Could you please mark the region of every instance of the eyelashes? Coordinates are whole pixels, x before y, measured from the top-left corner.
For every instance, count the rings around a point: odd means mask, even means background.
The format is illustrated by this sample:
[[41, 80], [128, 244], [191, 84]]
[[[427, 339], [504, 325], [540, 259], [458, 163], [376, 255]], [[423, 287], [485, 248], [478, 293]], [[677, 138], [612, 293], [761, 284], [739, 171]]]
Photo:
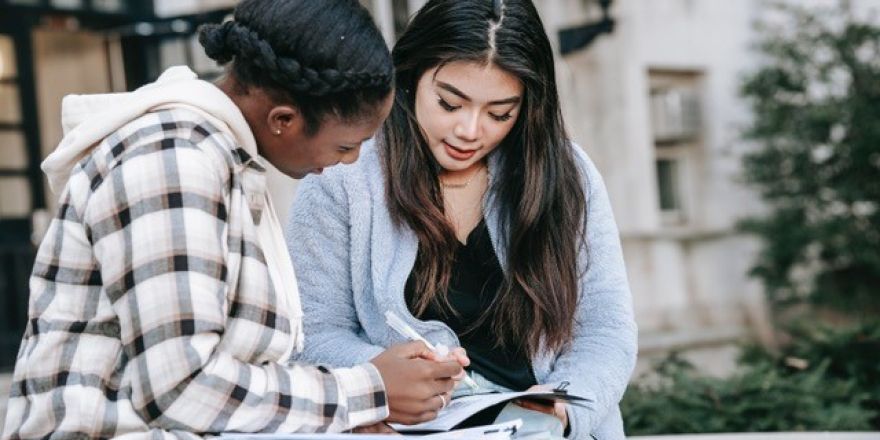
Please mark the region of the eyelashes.
[[[461, 108], [461, 106], [455, 106], [449, 103], [442, 98], [438, 98], [438, 104], [446, 111], [451, 113]], [[502, 115], [498, 115], [491, 113], [488, 114], [496, 121], [500, 122], [504, 122], [508, 121], [512, 118], [512, 114], [509, 112]]]
[[441, 107], [448, 112], [452, 112], [462, 107], [460, 106], [454, 106], [450, 104], [442, 98], [438, 98], [438, 102]]

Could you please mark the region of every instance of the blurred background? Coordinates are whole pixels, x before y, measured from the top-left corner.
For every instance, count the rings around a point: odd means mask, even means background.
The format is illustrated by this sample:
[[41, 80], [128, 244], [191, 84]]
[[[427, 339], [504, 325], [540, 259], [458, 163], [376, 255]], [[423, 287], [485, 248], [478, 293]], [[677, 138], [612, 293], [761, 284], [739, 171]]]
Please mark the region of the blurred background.
[[[640, 360], [623, 408], [629, 434], [662, 434], [690, 432], [880, 430], [880, 28], [880, 0], [535, 0], [556, 53], [558, 83], [569, 133], [586, 150], [604, 175], [619, 226], [640, 330]], [[14, 361], [27, 316], [28, 278], [34, 253], [57, 204], [38, 165], [61, 139], [60, 102], [65, 94], [122, 92], [152, 81], [167, 67], [186, 63], [204, 79], [217, 78], [223, 71], [202, 53], [195, 34], [200, 24], [226, 20], [237, 2], [233, 0], [0, 0], [0, 418], [2, 422]], [[391, 45], [424, 0], [363, 0]], [[287, 207], [295, 194], [296, 182], [273, 172], [270, 186], [278, 207]]]

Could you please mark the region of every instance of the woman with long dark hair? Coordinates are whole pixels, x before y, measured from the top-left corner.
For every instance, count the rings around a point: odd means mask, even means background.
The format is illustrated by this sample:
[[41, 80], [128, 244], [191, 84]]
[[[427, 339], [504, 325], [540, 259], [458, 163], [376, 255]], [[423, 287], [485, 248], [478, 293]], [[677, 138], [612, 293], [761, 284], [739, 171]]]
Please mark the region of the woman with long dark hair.
[[397, 77], [395, 103], [375, 144], [366, 147], [359, 162], [304, 181], [295, 201], [287, 240], [301, 281], [308, 342], [302, 356], [310, 361], [342, 365], [355, 365], [399, 338], [385, 325], [383, 313], [390, 309], [431, 340], [465, 348], [470, 359], [469, 374], [488, 389], [522, 390], [568, 382], [570, 392], [593, 399], [587, 408], [561, 405], [542, 406], [524, 402], [504, 408], [498, 420], [520, 417], [557, 437], [613, 439], [624, 438], [618, 406], [636, 359], [636, 332], [617, 230], [602, 179], [587, 156], [565, 134], [557, 93], [552, 50], [534, 5], [528, 0], [431, 0], [414, 17], [392, 52]]
[[436, 395], [449, 392], [462, 369], [457, 361], [437, 362], [422, 343], [395, 346], [346, 369], [290, 364], [290, 355], [303, 347], [302, 317], [296, 281], [279, 223], [267, 192], [265, 172], [270, 165], [295, 178], [356, 159], [361, 141], [375, 133], [391, 108], [393, 65], [386, 45], [367, 11], [354, 0], [246, 0], [237, 5], [232, 22], [203, 27], [199, 38], [209, 56], [230, 67], [216, 85], [200, 80], [185, 66], [170, 67], [157, 81], [130, 93], [66, 97], [62, 106], [65, 139], [42, 165], [54, 190], [61, 192], [58, 211], [39, 249], [31, 279], [29, 318], [16, 365], [2, 438], [193, 438], [225, 432], [339, 431], [388, 419], [404, 422], [423, 421], [442, 406]]

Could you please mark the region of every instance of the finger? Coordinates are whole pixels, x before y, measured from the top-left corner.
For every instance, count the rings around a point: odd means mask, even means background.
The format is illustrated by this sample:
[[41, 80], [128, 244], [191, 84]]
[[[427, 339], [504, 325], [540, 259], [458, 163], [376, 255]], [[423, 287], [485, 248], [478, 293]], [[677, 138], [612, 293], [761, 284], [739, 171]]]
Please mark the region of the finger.
[[403, 413], [398, 415], [396, 422], [406, 425], [412, 425], [432, 420], [436, 417], [436, 411], [427, 410], [426, 411], [412, 412]]
[[461, 347], [457, 347], [452, 350], [451, 354], [459, 363], [462, 367], [466, 367], [470, 365], [470, 360], [466, 353], [465, 349]]
[[435, 353], [435, 352], [428, 350], [427, 354], [419, 356], [422, 359], [434, 362], [440, 362], [448, 360], [446, 358], [442, 358]]
[[383, 422], [379, 422], [371, 425], [357, 427], [353, 429], [354, 433], [368, 434], [375, 433], [387, 434], [396, 433], [390, 426]]
[[538, 404], [532, 401], [519, 400], [515, 403], [520, 406], [527, 409], [547, 414], [555, 415], [555, 410], [554, 406], [550, 405], [550, 406]]
[[455, 381], [458, 382], [462, 380], [463, 380], [467, 373], [466, 370], [462, 369], [462, 371], [457, 375], [451, 378]]
[[438, 394], [447, 393], [451, 392], [456, 386], [456, 381], [451, 378], [446, 378], [435, 380], [435, 390], [434, 394]]
[[416, 404], [409, 407], [411, 413], [418, 415], [422, 415], [426, 413], [433, 412], [435, 413], [440, 411], [444, 406], [445, 400], [447, 403], [445, 393], [438, 393], [427, 398]]
[[381, 422], [375, 425], [378, 427], [377, 433], [390, 434], [395, 434], [400, 435], [399, 433], [392, 428], [386, 423], [385, 422]]
[[406, 343], [395, 345], [394, 348], [401, 357], [410, 359], [417, 358], [433, 358], [435, 355], [422, 341], [412, 341]]
[[[427, 422], [433, 420], [437, 417], [438, 410], [429, 410], [431, 411], [426, 411], [420, 414], [416, 418], [416, 423], [422, 423]], [[439, 400], [438, 398], [434, 400]]]
[[541, 391], [548, 392], [552, 391], [552, 387], [548, 385], [538, 384], [530, 387], [527, 391]]
[[378, 423], [373, 425], [363, 426], [354, 428], [353, 431], [355, 433], [364, 433], [366, 434], [371, 433], [375, 433], [379, 432], [377, 427]]
[[562, 402], [558, 402], [554, 408], [555, 415], [562, 421], [563, 421], [563, 425], [567, 425], [568, 421], [568, 417], [567, 413], [566, 404]]
[[460, 374], [463, 370], [460, 364], [456, 361], [449, 361], [447, 362], [435, 362], [432, 366], [432, 377], [436, 379], [445, 378], [452, 378]]
[[438, 398], [438, 394], [433, 394], [423, 399], [410, 401], [405, 407], [406, 413], [411, 416], [417, 417], [421, 414], [432, 411], [435, 412], [439, 410], [442, 405], [442, 401]]

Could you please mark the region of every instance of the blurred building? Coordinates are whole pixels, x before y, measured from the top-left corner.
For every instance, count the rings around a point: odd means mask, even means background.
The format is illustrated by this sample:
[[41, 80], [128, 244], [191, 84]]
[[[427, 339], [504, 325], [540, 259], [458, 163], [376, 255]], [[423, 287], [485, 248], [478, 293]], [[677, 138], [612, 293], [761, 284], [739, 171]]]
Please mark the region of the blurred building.
[[[762, 334], [766, 325], [760, 288], [745, 275], [756, 253], [756, 244], [734, 230], [736, 220], [762, 208], [757, 198], [738, 183], [740, 155], [746, 147], [739, 136], [750, 115], [737, 93], [740, 75], [761, 62], [749, 48], [756, 37], [753, 24], [766, 10], [765, 0], [535, 0], [557, 53], [557, 73], [570, 136], [588, 151], [605, 177], [621, 232], [640, 327], [642, 352], [648, 355], [676, 348], [719, 347], [751, 333]], [[237, 2], [233, 0], [0, 0], [0, 366], [12, 365], [26, 317], [27, 283], [34, 247], [54, 205], [38, 165], [60, 140], [60, 101], [65, 94], [125, 91], [153, 80], [167, 66], [186, 63], [207, 79], [217, 76], [220, 69], [205, 57], [194, 37], [198, 24], [223, 20]], [[370, 10], [391, 45], [423, 0], [360, 0]], [[274, 172], [270, 180], [276, 204], [284, 210], [295, 194], [295, 182]], [[789, 0], [796, 3], [817, 4], [818, 0]], [[710, 351], [709, 360], [718, 362], [718, 351]]]
[[155, 79], [166, 66], [186, 63], [205, 76], [216, 76], [220, 70], [203, 53], [194, 38], [195, 29], [201, 23], [222, 21], [236, 1], [199, 0], [0, 0], [0, 368], [12, 366], [27, 316], [27, 285], [35, 248], [55, 206], [56, 196], [49, 191], [39, 166], [61, 139], [60, 108], [62, 96], [73, 93], [103, 93], [130, 90]]
[[[760, 63], [750, 47], [756, 37], [753, 26], [766, 6], [761, 0], [716, 1], [712, 0], [615, 0], [612, 7], [613, 33], [599, 38], [588, 48], [559, 57], [558, 68], [566, 115], [572, 137], [583, 145], [605, 177], [620, 230], [640, 331], [640, 349], [643, 360], [673, 349], [689, 349], [701, 367], [710, 372], [722, 373], [732, 368], [735, 352], [730, 344], [747, 336], [766, 337], [767, 321], [761, 289], [746, 275], [757, 251], [756, 243], [735, 231], [736, 220], [761, 210], [756, 196], [738, 183], [741, 153], [746, 149], [740, 134], [750, 115], [738, 95], [740, 76]], [[589, 19], [590, 13], [581, 0], [541, 3], [548, 29], [564, 28]]]

